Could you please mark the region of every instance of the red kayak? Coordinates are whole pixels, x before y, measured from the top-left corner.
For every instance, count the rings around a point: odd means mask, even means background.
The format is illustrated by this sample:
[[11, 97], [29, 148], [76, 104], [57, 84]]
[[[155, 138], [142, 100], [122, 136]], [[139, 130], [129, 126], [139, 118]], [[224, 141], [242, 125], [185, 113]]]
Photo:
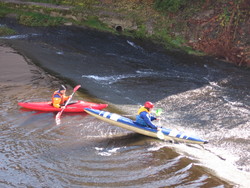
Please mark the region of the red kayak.
[[[109, 105], [107, 104], [100, 104], [89, 102], [78, 100], [80, 101], [70, 103], [67, 105], [64, 111], [65, 112], [84, 112], [84, 108], [90, 108], [99, 110], [107, 107]], [[51, 101], [49, 102], [22, 102], [18, 103], [21, 107], [33, 110], [39, 111], [54, 112], [58, 112], [62, 110], [61, 108], [56, 108], [52, 106]]]

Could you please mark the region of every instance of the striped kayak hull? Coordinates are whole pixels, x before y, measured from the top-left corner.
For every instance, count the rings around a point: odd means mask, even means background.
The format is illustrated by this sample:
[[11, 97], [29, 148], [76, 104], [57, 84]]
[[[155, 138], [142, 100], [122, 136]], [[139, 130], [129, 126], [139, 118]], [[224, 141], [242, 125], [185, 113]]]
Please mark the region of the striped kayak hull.
[[[134, 123], [134, 121], [130, 119], [114, 113], [112, 113], [105, 111], [88, 108], [85, 108], [84, 111], [93, 116], [101, 120], [116, 126], [144, 135], [156, 138], [160, 138], [157, 130], [149, 128], [150, 127], [144, 127]], [[207, 141], [195, 136], [190, 136], [184, 133], [185, 132], [180, 132], [175, 130], [164, 128], [162, 128], [161, 133], [163, 137], [160, 139], [168, 140], [176, 142], [182, 142], [196, 144], [205, 144], [209, 142]]]

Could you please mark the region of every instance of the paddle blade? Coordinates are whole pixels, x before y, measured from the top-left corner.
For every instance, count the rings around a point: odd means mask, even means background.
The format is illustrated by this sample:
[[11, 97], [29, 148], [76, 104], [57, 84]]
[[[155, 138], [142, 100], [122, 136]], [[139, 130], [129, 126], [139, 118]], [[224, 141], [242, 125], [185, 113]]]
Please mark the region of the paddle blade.
[[164, 140], [164, 135], [162, 131], [160, 130], [158, 130], [157, 135], [157, 136], [159, 139]]
[[157, 109], [155, 112], [156, 116], [160, 116], [162, 112], [162, 109]]
[[61, 123], [61, 119], [59, 118], [57, 119], [56, 117], [55, 122], [56, 120], [56, 125], [60, 125]]
[[58, 112], [55, 118], [57, 126], [58, 125], [61, 123], [61, 119], [60, 118], [62, 113], [60, 112], [62, 111]]
[[77, 85], [73, 90], [75, 93], [81, 86], [81, 85]]

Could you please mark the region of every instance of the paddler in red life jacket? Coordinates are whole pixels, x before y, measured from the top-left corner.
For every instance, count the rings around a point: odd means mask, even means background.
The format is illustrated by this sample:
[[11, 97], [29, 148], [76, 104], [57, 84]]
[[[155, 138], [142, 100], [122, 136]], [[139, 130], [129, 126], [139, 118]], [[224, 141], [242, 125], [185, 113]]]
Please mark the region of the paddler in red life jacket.
[[138, 111], [138, 113], [136, 117], [136, 123], [146, 127], [149, 127], [153, 129], [156, 129], [161, 128], [157, 126], [152, 123], [152, 121], [157, 119], [157, 118], [151, 115], [150, 112], [153, 108], [154, 107], [153, 103], [150, 102], [150, 101], [146, 101], [148, 102], [145, 102], [144, 106], [141, 107]]
[[59, 89], [60, 90], [55, 91], [52, 97], [52, 105], [56, 108], [62, 108], [67, 100], [70, 99], [68, 98], [70, 97], [65, 95], [66, 91], [66, 87], [63, 85], [61, 85]]

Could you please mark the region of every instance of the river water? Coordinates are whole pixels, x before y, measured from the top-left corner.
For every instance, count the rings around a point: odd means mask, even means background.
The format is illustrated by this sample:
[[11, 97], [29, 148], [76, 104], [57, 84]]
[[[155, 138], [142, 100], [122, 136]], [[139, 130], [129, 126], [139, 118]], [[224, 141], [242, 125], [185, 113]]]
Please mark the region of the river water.
[[[0, 187], [186, 187], [250, 187], [250, 99], [250, 71], [208, 57], [204, 58], [188, 56], [177, 52], [171, 53], [149, 42], [134, 40], [125, 37], [103, 33], [83, 28], [71, 27], [35, 28], [20, 26], [15, 21], [2, 19], [0, 23], [18, 31], [17, 35], [0, 38], [0, 62], [1, 66], [0, 85], [1, 90], [0, 117]], [[75, 85], [81, 84], [82, 88], [75, 94], [74, 99], [100, 102], [110, 104], [106, 110], [130, 116], [135, 114], [140, 105], [149, 100], [155, 103], [156, 108], [162, 108], [164, 112], [158, 124], [199, 136], [209, 141], [208, 145], [188, 145], [184, 143], [171, 143], [161, 141], [141, 135], [110, 125], [84, 113], [72, 114], [64, 113], [62, 117], [62, 123], [57, 127], [54, 113], [43, 113], [21, 109], [16, 103], [23, 101], [49, 101], [52, 93], [62, 83], [67, 85], [69, 95]]]

